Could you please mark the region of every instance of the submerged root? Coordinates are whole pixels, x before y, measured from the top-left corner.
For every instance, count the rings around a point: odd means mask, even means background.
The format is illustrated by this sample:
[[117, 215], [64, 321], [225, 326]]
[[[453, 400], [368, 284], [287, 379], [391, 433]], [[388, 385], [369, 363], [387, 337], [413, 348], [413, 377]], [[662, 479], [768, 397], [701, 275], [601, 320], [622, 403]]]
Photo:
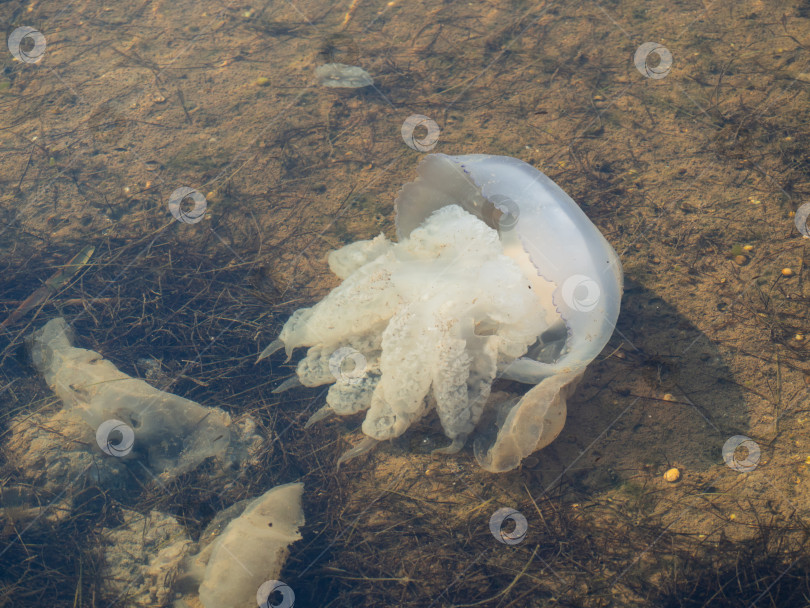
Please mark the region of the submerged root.
[[300, 381], [296, 374], [286, 380], [281, 384], [270, 392], [274, 394], [278, 394], [293, 388], [303, 386]]
[[380, 442], [372, 437], [366, 437], [356, 446], [342, 454], [338, 459], [336, 467], [339, 468], [341, 464], [370, 451]]
[[325, 405], [312, 415], [305, 424], [304, 427], [306, 429], [318, 422], [329, 417], [335, 413], [333, 409], [329, 405]]

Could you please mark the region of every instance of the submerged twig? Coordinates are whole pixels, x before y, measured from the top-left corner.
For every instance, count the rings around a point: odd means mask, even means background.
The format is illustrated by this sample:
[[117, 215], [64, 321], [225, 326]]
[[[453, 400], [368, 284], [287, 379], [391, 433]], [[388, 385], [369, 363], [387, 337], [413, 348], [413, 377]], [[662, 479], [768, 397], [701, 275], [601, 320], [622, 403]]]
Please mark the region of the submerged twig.
[[84, 248], [76, 255], [61, 269], [48, 278], [42, 286], [36, 290], [13, 311], [6, 320], [0, 323], [0, 329], [4, 328], [18, 320], [33, 308], [45, 302], [49, 297], [55, 293], [75, 274], [87, 263], [95, 250], [95, 246], [89, 245]]

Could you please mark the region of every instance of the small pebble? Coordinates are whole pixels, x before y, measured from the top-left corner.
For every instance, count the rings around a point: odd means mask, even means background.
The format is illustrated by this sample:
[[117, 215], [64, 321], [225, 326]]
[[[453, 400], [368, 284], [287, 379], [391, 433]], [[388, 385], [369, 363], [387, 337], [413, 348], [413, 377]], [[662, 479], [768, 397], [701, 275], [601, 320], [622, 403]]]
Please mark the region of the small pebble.
[[782, 269], [781, 272], [782, 275], [787, 277], [792, 276], [793, 276], [794, 272], [791, 268], [787, 267]]
[[666, 401], [671, 401], [669, 402], [675, 401], [675, 400], [672, 394], [671, 394], [668, 393], [663, 395], [663, 400]]
[[741, 248], [745, 251], [751, 251], [755, 248], [751, 245], [745, 245]]
[[800, 333], [796, 333], [798, 334], [795, 334], [794, 339], [797, 341], [803, 341], [805, 337], [804, 334]]
[[734, 258], [734, 262], [738, 265], [742, 266], [746, 264], [748, 260], [747, 256], [741, 255], [736, 255]]
[[664, 477], [665, 481], [672, 483], [677, 482], [680, 478], [680, 473], [679, 469], [675, 468], [671, 468], [664, 473]]
[[270, 83], [270, 79], [266, 77], [262, 76], [263, 77], [258, 77], [253, 83], [257, 86], [268, 86]]

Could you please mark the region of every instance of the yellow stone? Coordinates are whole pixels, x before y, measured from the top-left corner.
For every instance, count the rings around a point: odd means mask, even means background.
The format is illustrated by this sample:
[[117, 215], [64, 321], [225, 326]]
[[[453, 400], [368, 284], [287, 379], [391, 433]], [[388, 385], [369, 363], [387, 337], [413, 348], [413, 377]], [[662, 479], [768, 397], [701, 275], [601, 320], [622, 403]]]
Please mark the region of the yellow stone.
[[680, 473], [679, 469], [675, 468], [671, 468], [664, 473], [664, 478], [667, 482], [674, 483], [680, 479]]
[[781, 274], [784, 276], [788, 277], [793, 275], [794, 273], [792, 269], [788, 267], [781, 269]]

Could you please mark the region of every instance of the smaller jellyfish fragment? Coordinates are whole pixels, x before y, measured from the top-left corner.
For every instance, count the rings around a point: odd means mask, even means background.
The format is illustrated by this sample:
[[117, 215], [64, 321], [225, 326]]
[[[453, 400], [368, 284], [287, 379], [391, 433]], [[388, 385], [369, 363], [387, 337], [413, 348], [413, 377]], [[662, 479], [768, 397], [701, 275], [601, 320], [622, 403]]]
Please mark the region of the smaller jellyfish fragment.
[[360, 88], [372, 85], [373, 81], [372, 77], [363, 69], [357, 66], [352, 66], [340, 63], [327, 63], [316, 68], [315, 73], [317, 79], [320, 85], [328, 87], [339, 88]]

